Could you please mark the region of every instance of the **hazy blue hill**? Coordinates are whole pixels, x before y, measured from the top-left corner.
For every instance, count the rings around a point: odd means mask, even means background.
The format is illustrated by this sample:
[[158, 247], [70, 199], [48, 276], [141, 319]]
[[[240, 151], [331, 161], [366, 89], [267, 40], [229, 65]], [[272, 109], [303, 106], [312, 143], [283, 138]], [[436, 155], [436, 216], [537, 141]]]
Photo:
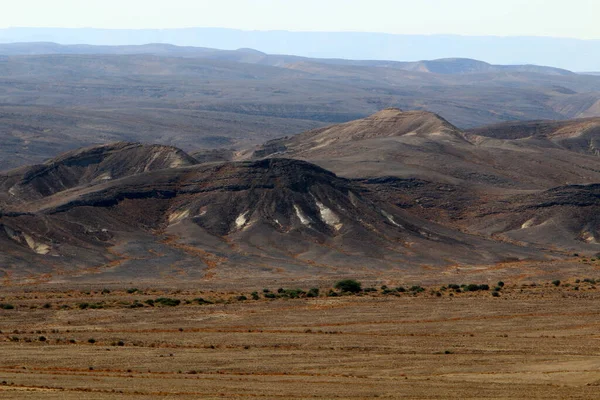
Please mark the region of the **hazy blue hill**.
[[128, 45], [155, 43], [167, 43], [184, 46], [193, 46], [228, 49], [250, 48], [273, 54], [291, 54], [309, 57], [328, 58], [395, 60], [423, 60], [456, 57], [478, 59], [494, 64], [528, 64], [547, 65], [577, 71], [596, 71], [600, 69], [600, 41], [557, 38], [533, 37], [474, 37], [450, 35], [397, 35], [377, 33], [360, 33], [344, 32], [340, 33], [265, 31], [246, 31], [217, 28], [202, 28], [139, 30], [108, 30], [87, 28], [77, 29], [45, 28], [10, 28], [0, 30], [0, 42], [55, 42], [63, 44]]
[[378, 67], [448, 75], [505, 72], [530, 72], [554, 75], [573, 75], [571, 71], [551, 67], [531, 65], [494, 65], [481, 61], [463, 58], [451, 58], [410, 62], [403, 62], [384, 60], [354, 60], [335, 58], [312, 58], [289, 55], [276, 55], [267, 54], [257, 50], [245, 48], [234, 50], [221, 50], [202, 47], [181, 46], [159, 43], [155, 43], [140, 45], [126, 45], [120, 46], [79, 44], [71, 45], [65, 45], [49, 42], [20, 42], [0, 44], [0, 55], [8, 56], [31, 55], [151, 55], [171, 57], [201, 58], [280, 67], [303, 62], [361, 67]]

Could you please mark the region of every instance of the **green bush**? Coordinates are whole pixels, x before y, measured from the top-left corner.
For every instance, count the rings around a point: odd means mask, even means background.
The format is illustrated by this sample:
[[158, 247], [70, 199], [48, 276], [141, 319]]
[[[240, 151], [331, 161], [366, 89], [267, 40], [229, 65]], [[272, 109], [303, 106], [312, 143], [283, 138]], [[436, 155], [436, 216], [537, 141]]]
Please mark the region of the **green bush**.
[[193, 301], [201, 305], [208, 304], [212, 304], [214, 303], [203, 298], [195, 298]]
[[396, 291], [400, 293], [403, 293], [407, 291], [406, 288], [405, 288], [401, 286], [400, 286], [396, 288]]
[[255, 300], [259, 300], [260, 298], [258, 294], [258, 292], [254, 291], [256, 292], [252, 292], [251, 295], [252, 299]]
[[274, 293], [266, 293], [265, 292], [264, 297], [269, 299], [273, 299], [277, 298], [277, 295]]
[[302, 297], [306, 295], [306, 292], [301, 289], [287, 289], [280, 293], [282, 298], [283, 297], [291, 298], [293, 299]]
[[245, 301], [249, 299], [246, 296], [242, 295], [241, 295], [237, 297], [237, 300], [240, 301]]
[[0, 309], [7, 310], [11, 310], [15, 308], [12, 304], [0, 303]]
[[557, 287], [561, 285], [561, 281], [559, 280], [555, 280], [551, 282], [553, 283], [552, 284]]
[[409, 290], [414, 293], [420, 293], [425, 291], [425, 289], [419, 285], [413, 285]]
[[362, 287], [361, 283], [355, 280], [349, 279], [345, 280], [343, 280], [336, 283], [334, 287], [342, 292], [357, 293], [362, 291]]
[[306, 297], [312, 298], [319, 297], [319, 288], [312, 288], [307, 292]]
[[170, 298], [158, 298], [154, 300], [155, 305], [156, 304], [160, 304], [159, 305], [172, 307], [180, 305], [181, 301], [182, 300]]
[[480, 291], [487, 291], [490, 289], [489, 285], [485, 284], [478, 285], [476, 284], [469, 284], [464, 287], [464, 291], [469, 291], [473, 292]]
[[501, 287], [501, 288], [505, 286], [505, 283], [503, 281], [499, 281], [497, 284], [497, 286]]

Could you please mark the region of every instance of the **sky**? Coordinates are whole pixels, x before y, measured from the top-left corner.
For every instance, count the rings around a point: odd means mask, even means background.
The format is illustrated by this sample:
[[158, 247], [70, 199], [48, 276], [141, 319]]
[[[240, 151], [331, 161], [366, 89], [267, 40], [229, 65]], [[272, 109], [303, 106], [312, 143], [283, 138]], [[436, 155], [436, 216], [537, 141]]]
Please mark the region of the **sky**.
[[0, 15], [0, 28], [17, 27], [46, 27], [130, 29], [199, 27], [218, 27], [248, 30], [335, 31], [380, 32], [399, 34], [452, 34], [476, 36], [544, 36], [586, 39], [600, 39], [600, 25], [597, 21], [600, 10], [600, 0], [364, 0], [51, 0], [2, 0], [2, 11]]

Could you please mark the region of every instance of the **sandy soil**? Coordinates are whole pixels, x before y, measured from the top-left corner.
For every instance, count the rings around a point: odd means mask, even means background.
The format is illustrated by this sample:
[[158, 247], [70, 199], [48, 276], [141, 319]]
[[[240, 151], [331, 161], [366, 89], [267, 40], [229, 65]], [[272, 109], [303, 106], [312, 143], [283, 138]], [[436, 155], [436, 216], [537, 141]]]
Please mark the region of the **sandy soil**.
[[[427, 286], [424, 293], [383, 295], [381, 291], [361, 296], [321, 297], [312, 299], [234, 300], [241, 293], [210, 293], [145, 291], [133, 293], [115, 290], [108, 294], [27, 290], [3, 292], [0, 303], [13, 304], [16, 308], [0, 311], [0, 399], [90, 399], [137, 398], [141, 399], [256, 398], [274, 399], [459, 398], [511, 398], [567, 399], [598, 398], [600, 382], [600, 290], [592, 284], [572, 281], [570, 286], [508, 284], [496, 298], [490, 292], [460, 293]], [[131, 307], [132, 303], [163, 296], [184, 300], [178, 307]], [[185, 300], [200, 296], [217, 302], [209, 305], [185, 304]], [[80, 303], [103, 304], [103, 309], [79, 309]]]

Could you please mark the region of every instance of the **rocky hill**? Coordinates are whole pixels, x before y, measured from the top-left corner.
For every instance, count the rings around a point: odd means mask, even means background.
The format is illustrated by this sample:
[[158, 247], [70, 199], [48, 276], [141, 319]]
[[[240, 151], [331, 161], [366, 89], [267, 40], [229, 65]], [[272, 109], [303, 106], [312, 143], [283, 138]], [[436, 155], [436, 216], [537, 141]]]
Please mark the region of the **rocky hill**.
[[486, 263], [512, 258], [544, 258], [539, 251], [494, 242], [456, 232], [417, 217], [387, 202], [363, 185], [343, 178], [307, 162], [277, 158], [256, 161], [197, 164], [183, 152], [169, 147], [119, 143], [68, 153], [39, 166], [15, 170], [0, 176], [4, 193], [4, 203], [0, 212], [0, 245], [3, 249], [0, 261], [4, 272], [23, 279], [30, 274], [50, 281], [79, 279], [105, 281], [134, 278], [141, 280], [174, 274], [200, 280], [217, 276], [227, 279], [242, 279], [247, 273], [258, 276], [345, 275], [372, 268], [410, 272], [425, 264], [442, 267], [458, 263]]

